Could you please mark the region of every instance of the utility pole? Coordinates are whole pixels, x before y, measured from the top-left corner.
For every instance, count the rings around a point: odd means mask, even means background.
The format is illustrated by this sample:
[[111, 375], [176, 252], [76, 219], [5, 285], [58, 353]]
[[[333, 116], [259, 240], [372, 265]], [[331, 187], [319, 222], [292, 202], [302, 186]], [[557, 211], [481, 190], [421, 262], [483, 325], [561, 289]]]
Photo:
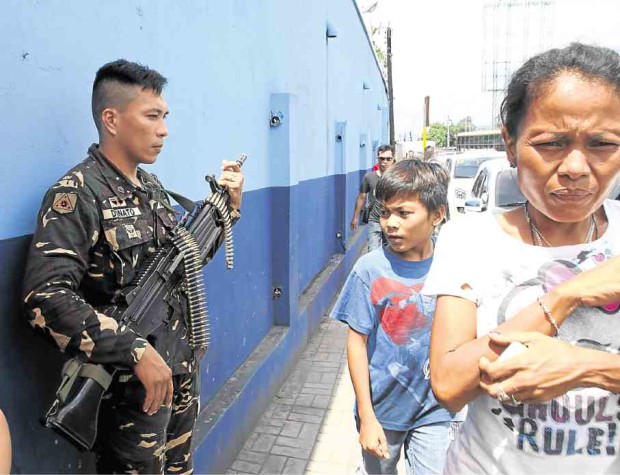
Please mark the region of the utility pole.
[[426, 145], [427, 139], [428, 129], [430, 125], [430, 96], [424, 96], [423, 121], [423, 136], [422, 134], [423, 142], [423, 154], [427, 153], [426, 152]]
[[387, 73], [388, 91], [389, 113], [390, 144], [393, 150], [395, 147], [394, 115], [393, 98], [392, 66], [391, 41], [391, 28], [389, 25], [387, 28]]

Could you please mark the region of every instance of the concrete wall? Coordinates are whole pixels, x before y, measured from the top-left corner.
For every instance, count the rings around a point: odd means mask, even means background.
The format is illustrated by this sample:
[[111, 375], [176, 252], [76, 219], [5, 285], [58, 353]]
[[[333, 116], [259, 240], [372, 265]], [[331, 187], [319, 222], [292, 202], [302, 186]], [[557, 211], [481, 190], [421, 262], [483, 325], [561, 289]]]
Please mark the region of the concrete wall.
[[[202, 176], [217, 172], [221, 159], [233, 159], [243, 152], [248, 154], [242, 221], [235, 227], [236, 269], [225, 272], [221, 254], [205, 270], [214, 341], [202, 364], [202, 401], [204, 405], [197, 441], [197, 470], [201, 472], [221, 470], [304, 345], [362, 245], [363, 234], [351, 235], [348, 226], [361, 174], [371, 166], [376, 146], [388, 140], [387, 99], [384, 84], [353, 0], [268, 0], [262, 1], [96, 0], [5, 0], [0, 18], [0, 135], [4, 168], [0, 181], [3, 216], [0, 226], [0, 319], [2, 323], [0, 376], [5, 382], [0, 401], [12, 428], [15, 473], [84, 472], [92, 471], [92, 457], [80, 454], [38, 424], [58, 383], [62, 358], [56, 349], [34, 335], [20, 313], [19, 295], [24, 261], [41, 198], [48, 186], [85, 155], [87, 147], [97, 139], [90, 112], [90, 92], [95, 72], [103, 63], [122, 57], [150, 65], [170, 80], [164, 95], [170, 107], [166, 145], [156, 164], [149, 168], [170, 188], [198, 200], [208, 192]], [[282, 116], [280, 127], [270, 127], [271, 113]], [[281, 299], [271, 297], [274, 286], [283, 289]], [[338, 37], [326, 39], [327, 25]], [[352, 248], [343, 259], [344, 245]]]

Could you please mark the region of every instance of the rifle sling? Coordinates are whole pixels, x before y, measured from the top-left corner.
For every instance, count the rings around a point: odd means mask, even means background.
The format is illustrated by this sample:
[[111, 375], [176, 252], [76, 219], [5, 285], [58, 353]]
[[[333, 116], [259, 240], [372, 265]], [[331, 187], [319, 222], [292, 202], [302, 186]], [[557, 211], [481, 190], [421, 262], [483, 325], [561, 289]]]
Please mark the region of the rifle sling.
[[188, 212], [190, 213], [195, 209], [196, 203], [189, 199], [175, 192], [165, 189], [167, 190], [163, 190], [174, 199], [178, 203]]

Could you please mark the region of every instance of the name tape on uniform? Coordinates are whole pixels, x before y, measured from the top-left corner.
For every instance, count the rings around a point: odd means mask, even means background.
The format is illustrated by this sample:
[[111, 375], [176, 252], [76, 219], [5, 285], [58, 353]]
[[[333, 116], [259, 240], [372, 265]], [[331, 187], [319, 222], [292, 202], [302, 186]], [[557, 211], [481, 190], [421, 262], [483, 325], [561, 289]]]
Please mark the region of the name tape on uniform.
[[141, 210], [137, 207], [128, 208], [108, 209], [103, 210], [103, 218], [106, 219], [127, 218], [141, 215]]

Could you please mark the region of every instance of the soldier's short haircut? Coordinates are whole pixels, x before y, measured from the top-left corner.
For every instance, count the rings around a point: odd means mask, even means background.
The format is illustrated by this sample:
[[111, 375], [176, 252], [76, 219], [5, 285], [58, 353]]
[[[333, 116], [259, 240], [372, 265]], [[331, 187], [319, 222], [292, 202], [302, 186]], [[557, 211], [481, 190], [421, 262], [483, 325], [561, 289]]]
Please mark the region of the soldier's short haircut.
[[93, 84], [92, 99], [92, 113], [97, 129], [101, 132], [101, 115], [104, 109], [111, 107], [121, 108], [135, 96], [135, 86], [139, 86], [143, 90], [150, 90], [160, 95], [168, 80], [158, 72], [143, 65], [122, 59], [104, 64], [98, 71]]
[[406, 159], [398, 162], [387, 170], [378, 181], [375, 191], [375, 196], [380, 202], [384, 203], [394, 198], [415, 198], [431, 213], [439, 210], [442, 205], [447, 205], [447, 190], [449, 177], [444, 167], [438, 163], [426, 162], [416, 159]]

